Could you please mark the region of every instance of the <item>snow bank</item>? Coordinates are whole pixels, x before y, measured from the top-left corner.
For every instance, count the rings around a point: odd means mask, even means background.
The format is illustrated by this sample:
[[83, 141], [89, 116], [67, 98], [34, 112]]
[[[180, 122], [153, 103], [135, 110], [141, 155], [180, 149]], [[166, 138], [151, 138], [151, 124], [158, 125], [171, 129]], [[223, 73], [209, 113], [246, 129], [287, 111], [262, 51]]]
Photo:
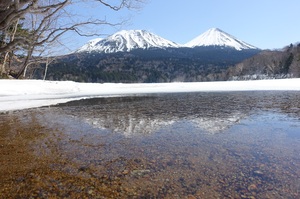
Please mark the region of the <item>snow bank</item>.
[[103, 84], [93, 83], [79, 83], [68, 81], [53, 81], [31, 80], [0, 80], [0, 111], [5, 111], [23, 109], [51, 105], [59, 103], [63, 103], [74, 100], [86, 98], [99, 97], [105, 97], [117, 95], [126, 96], [124, 95], [139, 94], [164, 93], [189, 92], [213, 92], [236, 91], [250, 91], [273, 90], [295, 90], [300, 91], [300, 79], [281, 79], [279, 80], [267, 80], [245, 81], [210, 82], [184, 83], [155, 83], [145, 84], [141, 83], [133, 84], [123, 84], [107, 83]]

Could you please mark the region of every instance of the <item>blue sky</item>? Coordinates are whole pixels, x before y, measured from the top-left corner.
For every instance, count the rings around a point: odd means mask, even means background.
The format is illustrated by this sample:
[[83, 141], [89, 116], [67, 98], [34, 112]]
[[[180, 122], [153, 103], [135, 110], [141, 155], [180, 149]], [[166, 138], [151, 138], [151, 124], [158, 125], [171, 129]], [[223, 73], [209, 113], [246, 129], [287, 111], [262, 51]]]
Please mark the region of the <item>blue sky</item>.
[[[119, 21], [122, 19], [130, 17], [130, 21], [125, 25], [118, 28], [100, 27], [98, 31], [105, 34], [112, 34], [121, 29], [142, 29], [147, 30], [172, 41], [182, 44], [186, 43], [210, 28], [216, 27], [248, 43], [263, 49], [270, 49], [281, 48], [289, 44], [300, 41], [300, 28], [299, 24], [300, 12], [299, 13], [300, 4], [300, 0], [253, 0], [249, 1], [237, 0], [189, 0], [185, 1], [179, 0], [148, 0], [139, 10], [124, 10], [121, 12], [110, 12], [105, 8], [93, 6], [87, 6], [78, 8], [74, 8], [77, 13], [84, 12], [89, 15], [114, 21]], [[96, 37], [80, 37], [73, 35], [68, 42], [71, 49], [78, 48], [89, 40]]]

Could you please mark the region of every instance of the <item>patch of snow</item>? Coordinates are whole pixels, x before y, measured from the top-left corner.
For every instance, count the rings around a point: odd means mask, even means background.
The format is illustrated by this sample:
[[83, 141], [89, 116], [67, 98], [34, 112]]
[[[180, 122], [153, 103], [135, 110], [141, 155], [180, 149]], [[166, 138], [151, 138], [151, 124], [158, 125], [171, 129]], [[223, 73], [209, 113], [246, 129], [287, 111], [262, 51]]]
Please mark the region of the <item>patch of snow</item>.
[[237, 81], [242, 80], [259, 80], [276, 79], [280, 79], [293, 78], [293, 74], [274, 74], [276, 75], [268, 74], [255, 74], [251, 75], [237, 76], [235, 76], [231, 77], [229, 80]]
[[118, 96], [123, 96], [137, 94], [166, 93], [193, 92], [215, 92], [238, 91], [250, 91], [273, 90], [293, 90], [300, 91], [300, 78], [296, 79], [288, 79], [266, 80], [244, 81], [209, 82], [173, 83], [151, 83], [147, 84], [143, 83], [126, 84], [120, 83], [107, 83], [103, 84], [97, 83], [78, 83], [70, 81], [54, 81], [32, 80], [0, 80], [0, 111], [5, 111], [22, 109], [38, 107], [52, 105], [85, 98], [105, 97]]

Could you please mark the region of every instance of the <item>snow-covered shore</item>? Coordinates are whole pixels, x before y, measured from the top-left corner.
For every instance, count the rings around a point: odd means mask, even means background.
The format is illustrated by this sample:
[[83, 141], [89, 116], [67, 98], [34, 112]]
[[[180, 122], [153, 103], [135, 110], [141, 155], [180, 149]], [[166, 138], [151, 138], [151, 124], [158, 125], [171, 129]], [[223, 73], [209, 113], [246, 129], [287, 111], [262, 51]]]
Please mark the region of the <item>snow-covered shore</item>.
[[0, 80], [0, 111], [4, 111], [15, 110], [38, 107], [52, 105], [85, 98], [119, 96], [123, 96], [135, 94], [167, 93], [186, 92], [217, 92], [240, 91], [246, 91], [289, 90], [300, 91], [300, 79], [281, 79], [279, 80], [266, 80], [244, 81], [211, 82], [175, 83], [155, 83], [145, 84], [141, 83], [131, 84], [123, 84], [107, 83], [103, 84], [93, 83], [80, 83], [69, 81], [53, 81], [31, 80]]

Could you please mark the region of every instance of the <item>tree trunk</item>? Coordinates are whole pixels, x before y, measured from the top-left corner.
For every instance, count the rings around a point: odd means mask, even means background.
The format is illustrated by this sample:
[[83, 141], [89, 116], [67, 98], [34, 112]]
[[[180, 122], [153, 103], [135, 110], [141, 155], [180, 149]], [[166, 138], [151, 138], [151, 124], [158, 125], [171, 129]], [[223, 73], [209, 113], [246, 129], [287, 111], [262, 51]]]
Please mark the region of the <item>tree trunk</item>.
[[29, 50], [25, 60], [21, 69], [18, 74], [17, 73], [16, 79], [20, 79], [20, 78], [23, 74], [23, 78], [24, 76], [25, 78], [24, 73], [27, 68], [30, 57], [31, 58], [34, 48], [35, 47], [31, 47], [30, 50]]
[[48, 66], [50, 63], [49, 64], [49, 59], [47, 58], [46, 62], [44, 75], [43, 80], [46, 80], [47, 70], [48, 70]]
[[[9, 59], [9, 52], [6, 52], [4, 58], [3, 62], [0, 69], [0, 74], [2, 75], [6, 74], [6, 65]], [[12, 33], [10, 37], [10, 41], [12, 42], [14, 41], [16, 32], [18, 27], [19, 21], [19, 19], [17, 19], [17, 20], [14, 27], [13, 26], [13, 30]]]
[[0, 74], [2, 75], [6, 74], [6, 63], [8, 59], [9, 54], [10, 53], [6, 52], [4, 58], [2, 65], [1, 63]]

